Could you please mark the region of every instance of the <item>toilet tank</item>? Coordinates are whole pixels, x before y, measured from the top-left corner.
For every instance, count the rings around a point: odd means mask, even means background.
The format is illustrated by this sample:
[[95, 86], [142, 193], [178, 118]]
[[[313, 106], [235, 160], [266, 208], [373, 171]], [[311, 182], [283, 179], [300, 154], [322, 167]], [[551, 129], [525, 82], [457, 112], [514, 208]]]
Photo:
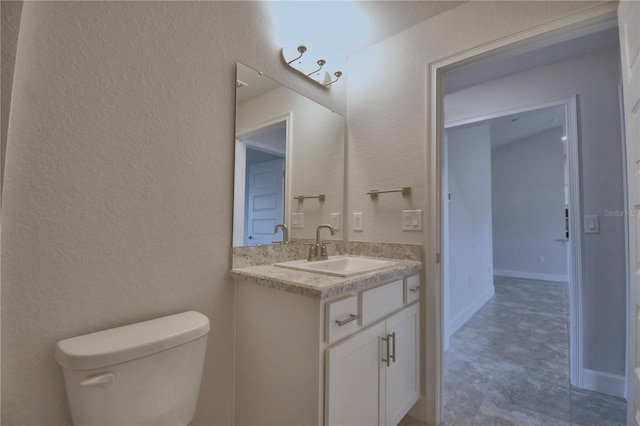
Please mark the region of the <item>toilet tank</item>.
[[74, 425], [186, 425], [192, 420], [197, 402], [203, 368], [209, 322], [207, 317], [195, 311], [191, 311], [63, 340], [57, 343], [55, 358], [63, 368], [64, 380]]

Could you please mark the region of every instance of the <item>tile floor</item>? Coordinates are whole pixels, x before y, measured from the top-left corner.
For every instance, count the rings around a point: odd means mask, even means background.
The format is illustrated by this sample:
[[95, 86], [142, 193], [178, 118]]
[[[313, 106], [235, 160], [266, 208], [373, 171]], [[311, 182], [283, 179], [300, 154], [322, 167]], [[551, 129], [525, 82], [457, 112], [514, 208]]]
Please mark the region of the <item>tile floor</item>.
[[[451, 338], [450, 347], [445, 353], [444, 424], [451, 426], [503, 425], [580, 426], [611, 426], [626, 425], [626, 402], [622, 399], [574, 388], [569, 384], [568, 324], [567, 287], [562, 283], [517, 279], [495, 276], [495, 296], [488, 302], [462, 327]], [[408, 417], [401, 422], [401, 426], [418, 426], [422, 424]]]

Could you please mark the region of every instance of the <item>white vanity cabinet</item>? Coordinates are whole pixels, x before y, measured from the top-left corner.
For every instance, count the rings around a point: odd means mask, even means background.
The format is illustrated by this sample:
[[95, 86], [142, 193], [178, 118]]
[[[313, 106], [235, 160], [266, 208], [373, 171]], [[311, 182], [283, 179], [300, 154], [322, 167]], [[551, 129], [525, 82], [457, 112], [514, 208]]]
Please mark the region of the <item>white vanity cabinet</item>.
[[417, 400], [420, 395], [419, 366], [420, 353], [418, 332], [420, 313], [416, 303], [385, 320], [378, 322], [343, 342], [333, 346], [326, 351], [326, 382], [325, 395], [326, 425], [397, 425]]
[[419, 313], [418, 304], [413, 304], [385, 320], [379, 321], [348, 339], [331, 347], [326, 350], [326, 376], [325, 395], [326, 425], [396, 425], [419, 398]]
[[234, 425], [396, 425], [419, 398], [419, 277], [414, 266], [406, 276], [396, 276], [372, 285], [358, 286], [351, 279], [347, 284], [352, 290], [339, 292], [336, 296], [320, 298], [285, 290], [277, 284], [271, 287], [258, 278], [236, 278], [236, 331], [234, 385]]

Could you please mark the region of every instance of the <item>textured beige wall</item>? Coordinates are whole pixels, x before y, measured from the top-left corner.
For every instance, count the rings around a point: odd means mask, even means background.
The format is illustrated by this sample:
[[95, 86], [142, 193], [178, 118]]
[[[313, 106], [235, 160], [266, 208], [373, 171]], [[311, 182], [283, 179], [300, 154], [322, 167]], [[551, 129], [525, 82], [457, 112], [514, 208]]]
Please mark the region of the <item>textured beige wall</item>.
[[[345, 223], [351, 223], [352, 212], [364, 212], [364, 232], [354, 232], [349, 224], [346, 234], [348, 240], [378, 241], [427, 244], [436, 232], [426, 228], [421, 232], [401, 231], [401, 209], [427, 209], [426, 201], [428, 178], [433, 171], [427, 169], [426, 160], [429, 126], [428, 65], [439, 60], [502, 38], [608, 2], [552, 1], [513, 2], [507, 1], [494, 2], [470, 2], [439, 15], [370, 47], [352, 54], [348, 60], [349, 82], [347, 96], [347, 193], [345, 211]], [[427, 349], [423, 362], [427, 379], [423, 384], [428, 421], [434, 422], [437, 416], [436, 401], [437, 354], [432, 343], [439, 331], [434, 320], [435, 310], [431, 309], [436, 302], [425, 298], [434, 292], [433, 283], [428, 283], [423, 301], [428, 311], [423, 313], [423, 347]], [[365, 193], [372, 188], [386, 189], [411, 185], [412, 196], [403, 198], [398, 194], [389, 194], [374, 201]], [[425, 259], [426, 276], [432, 276], [433, 259]]]
[[[349, 224], [347, 239], [353, 240], [424, 243], [429, 236], [429, 229], [422, 232], [401, 231], [401, 209], [426, 209], [427, 178], [426, 157], [428, 126], [428, 65], [440, 59], [542, 24], [584, 9], [595, 7], [603, 2], [557, 1], [516, 1], [470, 2], [441, 14], [368, 48], [352, 54], [348, 62], [349, 76], [347, 116], [348, 127], [347, 170], [347, 199], [345, 223]], [[412, 186], [412, 195], [404, 198], [398, 194], [381, 195], [375, 202], [365, 193], [372, 189], [388, 189]], [[350, 229], [352, 212], [364, 212], [364, 232], [355, 232]]]
[[[10, 133], [8, 137], [2, 219], [2, 425], [70, 424], [61, 373], [53, 358], [54, 342], [67, 337], [184, 310], [197, 309], [210, 317], [212, 325], [196, 424], [229, 424], [231, 413], [233, 286], [227, 272], [230, 267], [235, 86], [236, 60], [260, 70], [339, 113], [346, 113], [345, 83], [326, 91], [308, 84], [281, 65], [262, 2], [142, 2], [128, 3], [64, 2], [25, 2], [17, 51]], [[470, 3], [419, 25], [354, 56], [346, 78], [349, 88], [348, 212], [365, 211], [365, 234], [348, 234], [350, 239], [422, 243], [428, 233], [403, 234], [399, 229], [399, 207], [425, 208], [426, 62], [586, 6], [577, 2], [528, 3]], [[364, 193], [371, 188], [411, 184], [415, 193], [408, 202], [382, 196], [376, 205]]]
[[59, 339], [190, 309], [201, 311], [212, 320], [202, 389], [195, 424], [229, 424], [231, 415], [233, 335], [233, 284], [230, 278], [235, 82], [237, 60], [261, 70], [335, 110], [345, 112], [344, 86], [327, 91], [304, 82], [281, 65], [278, 48], [271, 40], [269, 19], [260, 3], [240, 2], [104, 2], [28, 2], [24, 3], [17, 54], [14, 90], [4, 189], [2, 259], [2, 425], [49, 425], [70, 423], [61, 371], [53, 359], [54, 345]]
[[0, 29], [1, 58], [0, 63], [2, 66], [0, 94], [1, 98], [0, 115], [1, 113], [0, 124], [0, 204], [1, 206], [2, 186], [4, 175], [5, 156], [8, 131], [9, 116], [14, 73], [15, 59], [22, 7], [22, 1], [2, 1], [0, 7], [0, 16], [1, 20]]

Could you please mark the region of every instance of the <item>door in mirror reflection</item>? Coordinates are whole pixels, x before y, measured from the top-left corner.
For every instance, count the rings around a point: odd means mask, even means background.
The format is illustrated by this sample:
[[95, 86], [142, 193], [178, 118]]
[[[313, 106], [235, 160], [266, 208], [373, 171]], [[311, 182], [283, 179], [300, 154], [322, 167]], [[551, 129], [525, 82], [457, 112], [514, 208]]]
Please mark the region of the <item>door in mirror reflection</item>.
[[246, 135], [238, 138], [236, 142], [236, 178], [240, 173], [245, 177], [236, 183], [235, 196], [244, 202], [243, 208], [242, 245], [246, 246], [272, 244], [277, 240], [274, 230], [276, 224], [284, 223], [285, 202], [286, 122], [280, 122], [253, 131]]

